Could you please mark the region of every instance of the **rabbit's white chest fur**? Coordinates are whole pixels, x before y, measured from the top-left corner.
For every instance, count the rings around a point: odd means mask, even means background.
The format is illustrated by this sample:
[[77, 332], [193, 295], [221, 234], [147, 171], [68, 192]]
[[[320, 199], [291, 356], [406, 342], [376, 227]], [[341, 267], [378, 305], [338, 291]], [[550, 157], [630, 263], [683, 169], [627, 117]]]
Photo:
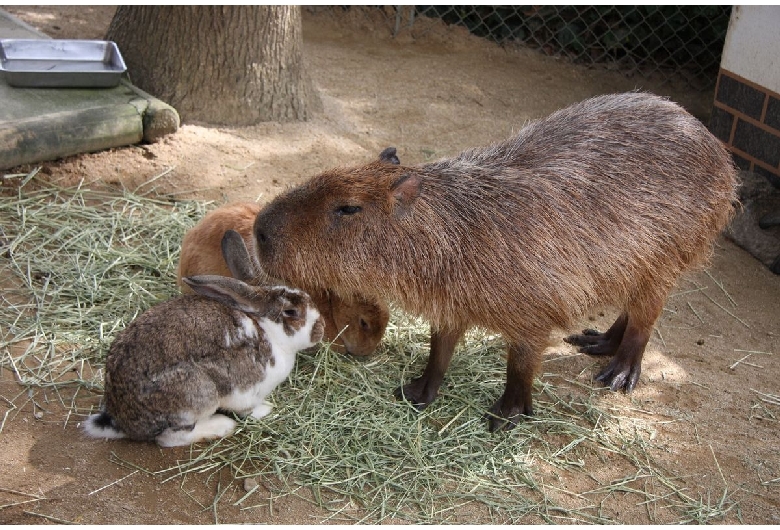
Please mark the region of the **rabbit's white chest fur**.
[[[256, 418], [260, 418], [268, 414], [271, 410], [271, 405], [265, 401], [266, 397], [282, 382], [288, 377], [294, 365], [297, 352], [301, 349], [314, 345], [310, 339], [312, 329], [314, 322], [318, 317], [316, 309], [303, 327], [291, 336], [286, 334], [282, 324], [266, 319], [261, 319], [257, 322], [271, 347], [271, 357], [265, 367], [264, 379], [247, 388], [237, 388], [220, 400], [220, 407], [235, 411], [251, 410], [251, 415]], [[255, 322], [248, 317], [244, 317], [241, 322], [241, 326], [234, 329], [233, 334], [226, 333], [226, 343], [238, 342], [246, 338], [255, 338], [258, 334]]]

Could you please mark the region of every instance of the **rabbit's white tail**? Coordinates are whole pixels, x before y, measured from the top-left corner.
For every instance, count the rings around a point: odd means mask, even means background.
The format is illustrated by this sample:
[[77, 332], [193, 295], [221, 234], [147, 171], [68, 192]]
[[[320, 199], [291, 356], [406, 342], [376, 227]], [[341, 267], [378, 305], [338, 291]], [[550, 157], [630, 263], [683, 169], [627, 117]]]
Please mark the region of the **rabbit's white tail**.
[[125, 438], [126, 434], [118, 429], [115, 425], [112, 417], [107, 412], [102, 412], [89, 416], [85, 422], [83, 427], [86, 434], [91, 437], [97, 438], [114, 439]]

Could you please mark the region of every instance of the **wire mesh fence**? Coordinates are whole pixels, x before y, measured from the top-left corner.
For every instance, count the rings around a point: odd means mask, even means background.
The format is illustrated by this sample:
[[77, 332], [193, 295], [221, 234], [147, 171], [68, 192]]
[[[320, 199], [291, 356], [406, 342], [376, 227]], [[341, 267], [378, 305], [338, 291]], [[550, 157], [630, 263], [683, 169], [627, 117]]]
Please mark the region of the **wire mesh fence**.
[[[714, 87], [732, 6], [672, 6], [450, 6], [438, 5], [433, 6], [382, 6], [371, 8], [346, 7], [330, 8], [332, 13], [363, 9], [365, 16], [375, 16], [379, 12], [386, 22], [386, 29], [395, 35], [408, 29], [415, 37], [434, 31], [446, 31], [446, 25], [458, 25], [466, 28], [473, 34], [507, 46], [519, 45], [533, 48], [544, 54], [562, 57], [587, 66], [615, 69], [627, 75], [658, 76], [665, 82], [682, 82], [700, 91]], [[438, 25], [426, 23], [428, 19], [438, 19], [446, 23]]]

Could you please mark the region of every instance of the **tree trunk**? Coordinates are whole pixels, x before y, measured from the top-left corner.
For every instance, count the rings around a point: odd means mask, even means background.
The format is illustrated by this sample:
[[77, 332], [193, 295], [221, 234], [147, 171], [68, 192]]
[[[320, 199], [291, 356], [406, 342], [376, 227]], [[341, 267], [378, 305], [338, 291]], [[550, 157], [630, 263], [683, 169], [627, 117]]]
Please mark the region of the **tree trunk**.
[[117, 43], [124, 58], [133, 84], [175, 107], [184, 121], [232, 125], [249, 125], [264, 121], [306, 120], [319, 100], [303, 67], [301, 14], [299, 6], [119, 6], [105, 37]]

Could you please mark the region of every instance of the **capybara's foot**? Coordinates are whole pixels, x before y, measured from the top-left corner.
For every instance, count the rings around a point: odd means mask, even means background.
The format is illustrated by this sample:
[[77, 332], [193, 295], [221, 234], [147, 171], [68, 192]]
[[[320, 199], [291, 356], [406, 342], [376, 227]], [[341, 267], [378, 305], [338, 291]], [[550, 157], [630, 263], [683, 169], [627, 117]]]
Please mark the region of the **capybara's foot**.
[[578, 347], [578, 351], [589, 355], [600, 356], [610, 356], [614, 355], [620, 343], [615, 344], [615, 341], [610, 339], [607, 333], [601, 333], [596, 330], [590, 329], [586, 329], [580, 334], [575, 334], [565, 337], [563, 340], [568, 343]]
[[438, 393], [438, 388], [433, 388], [428, 383], [428, 379], [424, 377], [420, 377], [413, 380], [408, 384], [396, 389], [393, 395], [398, 399], [403, 399], [409, 402], [419, 411], [424, 410], [428, 405], [434, 401]]
[[503, 396], [491, 407], [486, 415], [488, 419], [490, 432], [495, 432], [503, 430], [507, 431], [513, 429], [524, 416], [527, 417], [533, 416], [533, 410], [532, 403], [522, 403], [511, 405], [506, 402], [505, 396]]
[[641, 360], [637, 363], [623, 363], [619, 357], [614, 357], [606, 367], [599, 373], [595, 379], [609, 387], [613, 391], [624, 389], [627, 394], [635, 388], [641, 373]]
[[623, 312], [606, 332], [602, 333], [593, 329], [584, 329], [581, 334], [575, 334], [564, 338], [564, 341], [578, 347], [578, 351], [589, 355], [602, 356], [611, 356], [615, 355], [619, 347], [625, 332], [628, 322], [628, 315]]
[[615, 351], [610, 349], [612, 344], [607, 337], [607, 333], [602, 333], [593, 329], [583, 329], [581, 334], [570, 335], [563, 338], [563, 341], [577, 347], [580, 353], [586, 353], [589, 355], [614, 355]]

